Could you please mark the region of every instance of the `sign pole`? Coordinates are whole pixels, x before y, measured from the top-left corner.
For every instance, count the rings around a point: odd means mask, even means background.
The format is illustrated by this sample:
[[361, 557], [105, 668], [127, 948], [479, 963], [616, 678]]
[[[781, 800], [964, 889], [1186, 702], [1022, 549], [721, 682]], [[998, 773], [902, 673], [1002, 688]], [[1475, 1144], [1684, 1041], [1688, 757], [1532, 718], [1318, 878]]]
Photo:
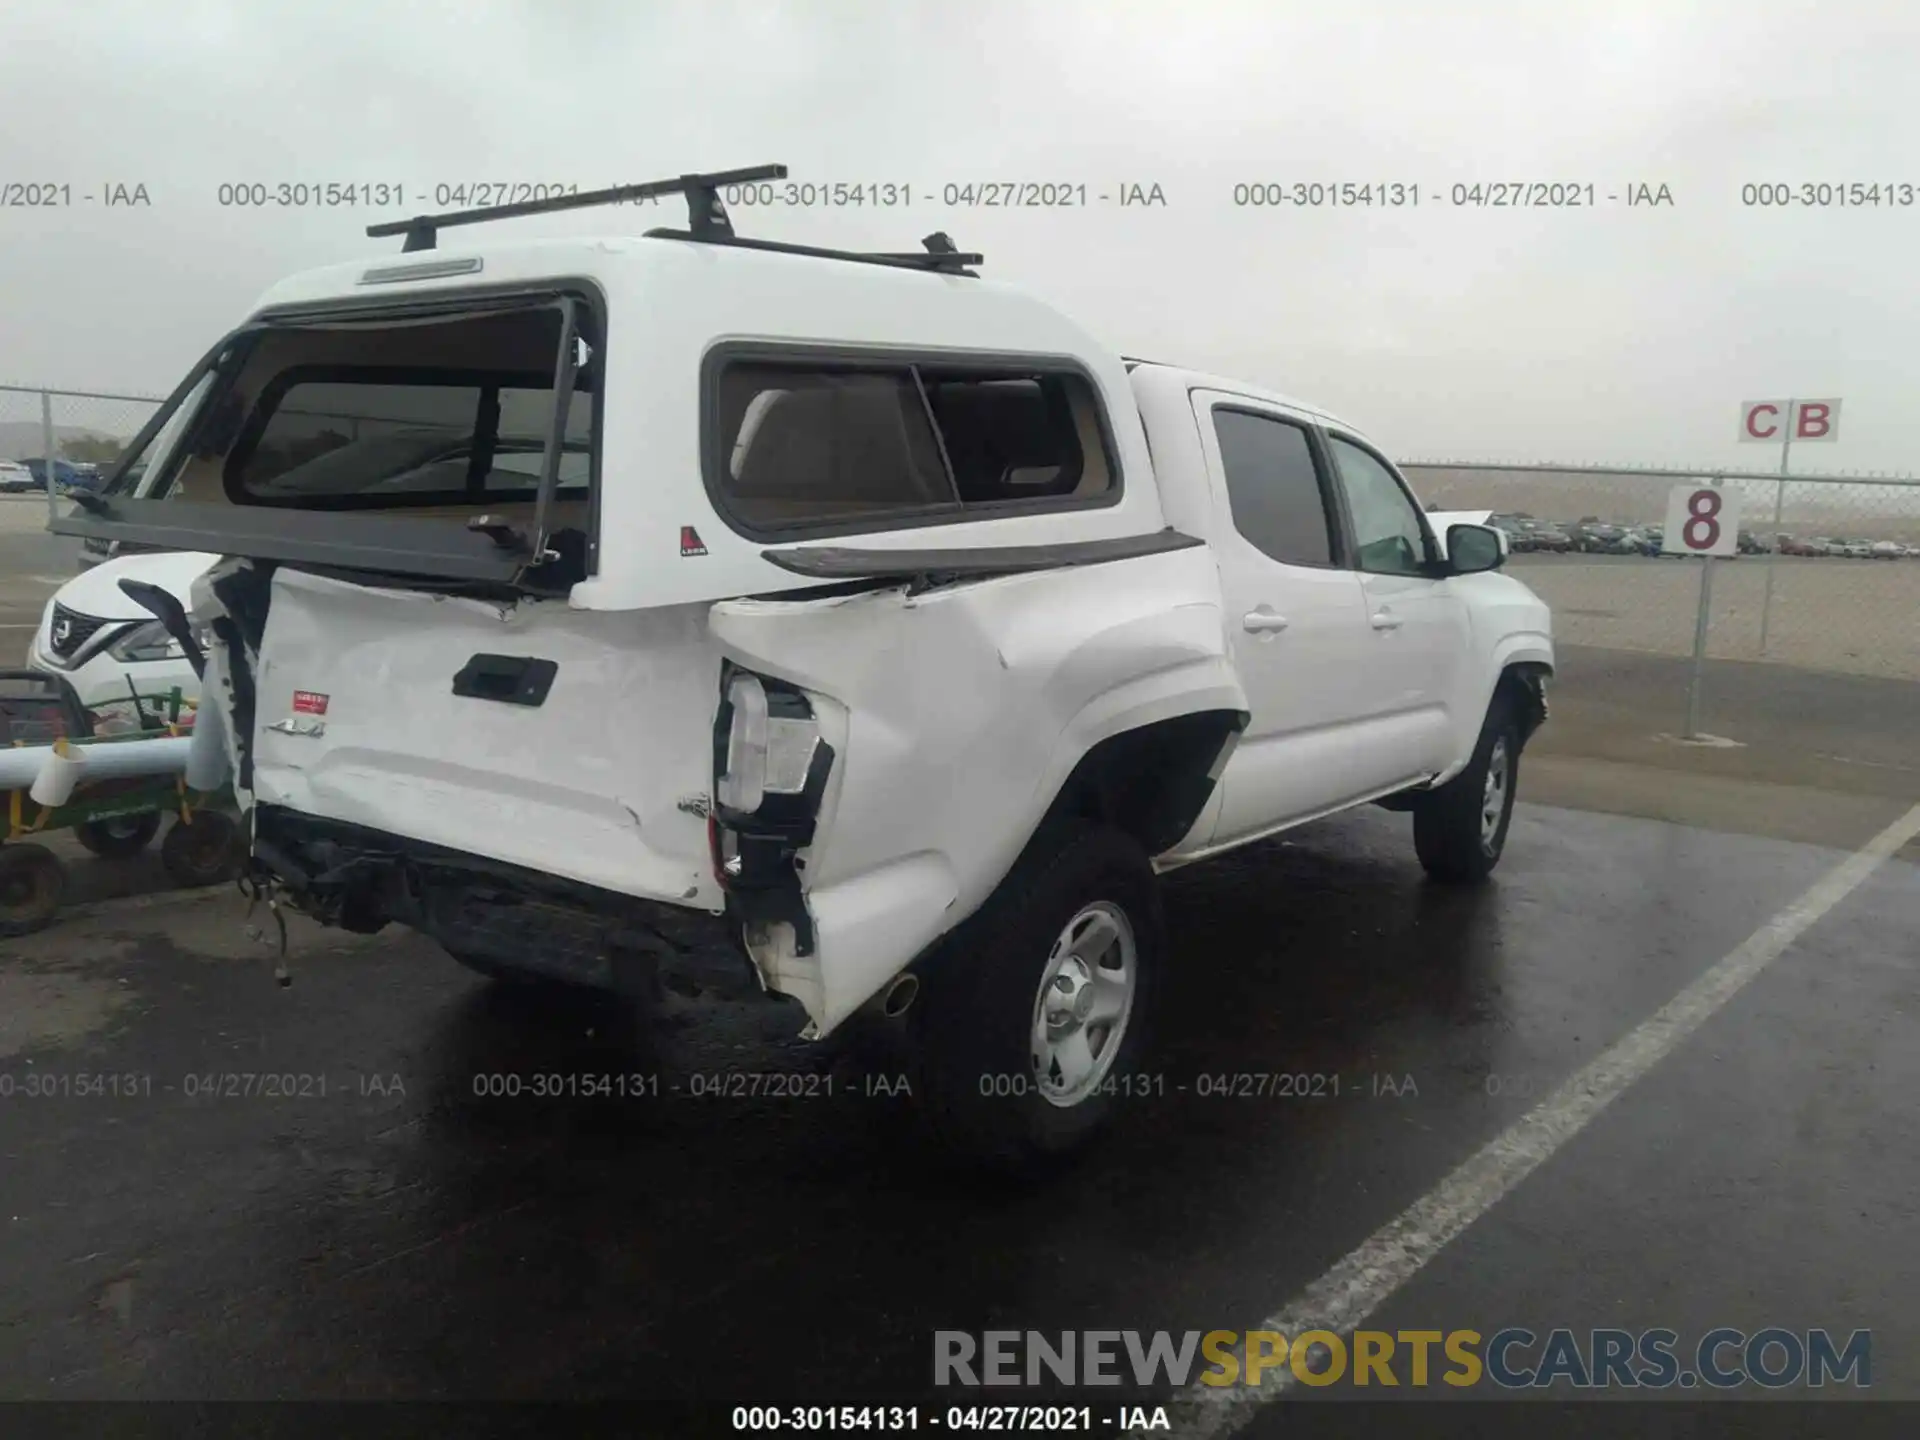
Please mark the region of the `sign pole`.
[[1779, 546], [1785, 488], [1797, 401], [1789, 399], [1787, 421], [1784, 428], [1779, 480], [1776, 484], [1776, 502], [1774, 511], [1772, 536], [1767, 557], [1759, 647], [1762, 657], [1767, 653], [1771, 604], [1774, 586], [1775, 562]]
[[45, 478], [47, 498], [47, 519], [50, 526], [56, 517], [56, 469], [53, 414], [50, 393], [45, 390], [41, 392], [42, 408], [42, 431], [43, 473]]
[[[1700, 555], [1699, 560], [1699, 612], [1693, 616], [1693, 673], [1686, 686], [1686, 732], [1682, 733], [1682, 739], [1702, 739], [1699, 730], [1699, 694], [1705, 685], [1707, 673], [1707, 628], [1713, 607], [1713, 555]], [[1727, 477], [1716, 474], [1713, 478], [1713, 488], [1718, 489]]]
[[[1712, 577], [1716, 561], [1712, 554], [1701, 556], [1702, 566], [1691, 673], [1688, 690], [1686, 721], [1683, 738], [1690, 741], [1700, 739], [1699, 716], [1704, 670], [1706, 643], [1709, 629]], [[1718, 491], [1723, 477], [1714, 476], [1713, 487]]]
[[1690, 740], [1700, 740], [1699, 716], [1713, 572], [1716, 562], [1712, 555], [1702, 556], [1702, 568], [1691, 675], [1688, 692], [1686, 727], [1683, 738]]

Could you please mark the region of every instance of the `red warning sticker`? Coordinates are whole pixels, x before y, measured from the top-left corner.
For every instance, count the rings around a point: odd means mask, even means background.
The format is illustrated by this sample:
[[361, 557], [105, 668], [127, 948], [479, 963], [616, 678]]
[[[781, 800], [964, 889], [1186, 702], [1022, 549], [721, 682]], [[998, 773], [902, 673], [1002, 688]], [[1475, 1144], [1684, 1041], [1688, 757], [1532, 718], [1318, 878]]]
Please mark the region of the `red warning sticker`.
[[300, 690], [294, 692], [292, 699], [292, 708], [295, 713], [323, 715], [328, 711], [329, 696], [323, 693]]
[[692, 525], [680, 527], [680, 553], [683, 557], [708, 555], [708, 551]]

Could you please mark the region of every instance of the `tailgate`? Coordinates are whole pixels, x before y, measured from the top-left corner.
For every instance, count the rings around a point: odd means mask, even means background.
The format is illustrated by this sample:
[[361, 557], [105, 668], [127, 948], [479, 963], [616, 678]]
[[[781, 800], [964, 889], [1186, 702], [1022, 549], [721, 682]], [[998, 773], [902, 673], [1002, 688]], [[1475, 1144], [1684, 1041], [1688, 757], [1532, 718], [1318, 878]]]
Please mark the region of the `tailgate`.
[[378, 588], [281, 568], [275, 573], [255, 673], [251, 798], [573, 879], [624, 894], [719, 909], [702, 806], [710, 781], [719, 660], [707, 637], [705, 604], [620, 613], [577, 611], [559, 599], [499, 602]]

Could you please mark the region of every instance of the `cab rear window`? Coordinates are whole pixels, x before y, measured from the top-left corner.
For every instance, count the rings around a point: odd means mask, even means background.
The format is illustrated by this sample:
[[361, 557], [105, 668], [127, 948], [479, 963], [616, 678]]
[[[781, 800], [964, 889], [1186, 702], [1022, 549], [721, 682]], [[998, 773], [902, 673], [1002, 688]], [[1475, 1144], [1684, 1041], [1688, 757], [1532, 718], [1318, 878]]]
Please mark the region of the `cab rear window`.
[[713, 387], [708, 444], [709, 487], [722, 514], [746, 533], [815, 533], [875, 529], [1075, 505], [1111, 503], [1119, 485], [1094, 389], [1082, 374], [1064, 370], [786, 360], [736, 359], [723, 364]]

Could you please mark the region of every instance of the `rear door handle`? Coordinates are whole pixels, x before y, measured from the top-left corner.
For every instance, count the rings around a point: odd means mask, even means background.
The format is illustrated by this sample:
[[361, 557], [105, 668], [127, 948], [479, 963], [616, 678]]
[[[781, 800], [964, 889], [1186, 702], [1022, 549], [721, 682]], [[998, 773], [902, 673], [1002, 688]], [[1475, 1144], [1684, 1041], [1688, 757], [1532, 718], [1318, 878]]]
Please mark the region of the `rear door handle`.
[[1243, 626], [1246, 631], [1255, 633], [1284, 631], [1289, 623], [1286, 618], [1268, 611], [1256, 610], [1243, 615]]
[[1370, 618], [1371, 626], [1377, 630], [1391, 630], [1399, 628], [1403, 623], [1401, 619], [1387, 610], [1383, 609], [1374, 613]]

